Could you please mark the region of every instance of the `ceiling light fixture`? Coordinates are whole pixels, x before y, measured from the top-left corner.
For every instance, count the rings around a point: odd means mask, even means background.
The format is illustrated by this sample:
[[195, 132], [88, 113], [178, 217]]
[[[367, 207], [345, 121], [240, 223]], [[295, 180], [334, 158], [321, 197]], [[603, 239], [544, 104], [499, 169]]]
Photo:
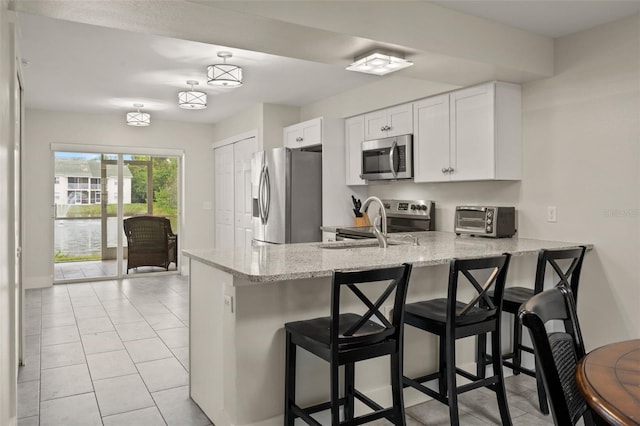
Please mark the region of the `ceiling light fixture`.
[[132, 106], [138, 110], [134, 112], [128, 112], [126, 115], [126, 121], [127, 125], [140, 127], [141, 126], [150, 126], [150, 114], [148, 113], [140, 112], [140, 109], [145, 105], [136, 103]]
[[207, 106], [207, 93], [199, 91], [194, 91], [194, 85], [199, 85], [198, 81], [192, 80], [185, 82], [191, 86], [191, 91], [182, 91], [178, 93], [179, 108], [190, 109], [205, 109]]
[[238, 66], [225, 63], [228, 58], [232, 57], [232, 53], [224, 51], [217, 54], [218, 57], [223, 58], [224, 63], [222, 64], [209, 65], [207, 69], [208, 85], [216, 85], [226, 87], [237, 87], [243, 84], [242, 79], [242, 68]]
[[401, 53], [384, 51], [380, 50], [376, 50], [355, 58], [354, 61], [350, 66], [346, 67], [347, 70], [360, 72], [377, 75], [384, 75], [413, 65], [413, 62], [404, 59], [404, 57]]

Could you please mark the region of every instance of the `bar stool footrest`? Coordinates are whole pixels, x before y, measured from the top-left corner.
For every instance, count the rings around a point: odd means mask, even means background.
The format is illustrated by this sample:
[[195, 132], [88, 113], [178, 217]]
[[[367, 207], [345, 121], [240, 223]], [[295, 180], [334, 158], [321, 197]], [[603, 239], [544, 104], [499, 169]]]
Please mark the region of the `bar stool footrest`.
[[291, 412], [294, 414], [294, 418], [301, 418], [307, 423], [314, 426], [321, 426], [323, 425], [311, 417], [309, 413], [308, 413], [297, 405], [293, 404], [291, 408]]
[[519, 372], [534, 378], [536, 377], [536, 373], [535, 371], [521, 366], [517, 366], [512, 363], [513, 362], [507, 361], [503, 361], [503, 366]]
[[403, 388], [411, 387], [435, 399], [444, 404], [448, 405], [448, 398], [442, 395], [438, 392], [426, 387], [422, 383], [433, 380], [435, 379], [426, 380], [418, 381], [422, 379], [420, 378], [413, 379], [403, 376]]

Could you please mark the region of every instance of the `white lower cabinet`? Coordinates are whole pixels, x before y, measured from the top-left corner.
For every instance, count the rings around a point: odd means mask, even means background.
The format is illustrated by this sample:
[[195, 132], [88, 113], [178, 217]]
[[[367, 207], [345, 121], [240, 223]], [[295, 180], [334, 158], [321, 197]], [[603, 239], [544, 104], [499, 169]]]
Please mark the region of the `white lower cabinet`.
[[521, 89], [519, 85], [500, 82], [492, 82], [417, 101], [414, 105], [414, 182], [470, 181], [475, 180], [521, 180]]
[[352, 186], [355, 185], [365, 185], [368, 183], [360, 177], [362, 170], [362, 143], [364, 140], [364, 116], [359, 116], [353, 117], [345, 120], [345, 143], [346, 185]]

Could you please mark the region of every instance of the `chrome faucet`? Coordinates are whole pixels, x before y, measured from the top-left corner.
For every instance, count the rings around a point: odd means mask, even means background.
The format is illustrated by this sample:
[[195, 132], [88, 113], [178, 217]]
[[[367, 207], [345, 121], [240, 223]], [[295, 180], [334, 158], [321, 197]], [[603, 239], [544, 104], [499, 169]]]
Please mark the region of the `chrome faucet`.
[[[365, 200], [360, 209], [362, 213], [366, 212], [368, 208], [372, 201], [376, 201], [380, 206], [380, 214], [376, 218], [373, 223], [373, 232], [379, 243], [380, 248], [388, 248], [387, 237], [387, 220], [386, 211], [383, 203], [379, 198], [374, 196], [370, 196]], [[382, 225], [378, 228], [378, 224]]]

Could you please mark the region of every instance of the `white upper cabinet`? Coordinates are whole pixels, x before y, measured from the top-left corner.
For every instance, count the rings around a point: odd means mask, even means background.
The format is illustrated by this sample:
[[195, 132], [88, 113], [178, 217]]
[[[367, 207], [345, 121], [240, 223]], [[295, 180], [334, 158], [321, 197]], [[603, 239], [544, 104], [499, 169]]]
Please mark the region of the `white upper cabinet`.
[[284, 128], [284, 146], [288, 148], [302, 148], [322, 144], [322, 117], [321, 117], [292, 125]]
[[415, 131], [414, 136], [414, 181], [421, 182], [466, 181], [479, 180], [521, 180], [521, 89], [519, 85], [500, 82], [492, 82], [421, 100], [414, 104]]
[[362, 144], [364, 140], [364, 115], [353, 117], [345, 120], [345, 141], [346, 185], [367, 185], [366, 181], [360, 178], [361, 170]]
[[419, 101], [414, 104], [414, 113], [415, 129], [413, 145], [414, 153], [414, 182], [424, 182], [448, 180], [448, 175], [444, 174], [444, 168], [449, 167], [450, 159], [449, 97], [449, 93], [444, 95], [436, 96]]
[[382, 110], [372, 112], [364, 115], [365, 129], [365, 140], [371, 140], [408, 134], [413, 134], [413, 104], [410, 103]]

